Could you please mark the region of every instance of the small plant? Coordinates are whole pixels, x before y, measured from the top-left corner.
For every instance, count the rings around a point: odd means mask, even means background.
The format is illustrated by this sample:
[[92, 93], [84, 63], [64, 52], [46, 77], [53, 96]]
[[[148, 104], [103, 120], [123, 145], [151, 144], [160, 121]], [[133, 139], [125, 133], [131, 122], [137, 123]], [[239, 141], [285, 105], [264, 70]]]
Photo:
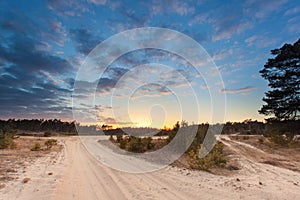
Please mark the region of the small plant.
[[39, 143], [35, 143], [35, 145], [29, 150], [34, 151], [40, 151], [41, 149], [41, 145]]
[[285, 146], [292, 147], [295, 142], [295, 140], [294, 136], [289, 136], [283, 135], [275, 134], [270, 136], [270, 141], [276, 144], [281, 146]]
[[50, 149], [55, 145], [57, 145], [57, 140], [55, 139], [50, 139], [48, 140], [44, 143], [47, 147], [48, 151]]
[[121, 143], [121, 142], [123, 139], [123, 135], [121, 134], [117, 134], [117, 142], [120, 143]]
[[127, 141], [127, 139], [122, 139], [120, 142], [119, 148], [120, 147], [122, 149], [126, 149]]
[[243, 136], [243, 140], [249, 140], [250, 137], [248, 136]]
[[16, 145], [13, 140], [14, 136], [13, 134], [5, 132], [5, 131], [0, 130], [0, 149], [12, 148], [10, 149], [16, 148]]
[[264, 143], [264, 138], [259, 138], [258, 141], [261, 145], [262, 144]]

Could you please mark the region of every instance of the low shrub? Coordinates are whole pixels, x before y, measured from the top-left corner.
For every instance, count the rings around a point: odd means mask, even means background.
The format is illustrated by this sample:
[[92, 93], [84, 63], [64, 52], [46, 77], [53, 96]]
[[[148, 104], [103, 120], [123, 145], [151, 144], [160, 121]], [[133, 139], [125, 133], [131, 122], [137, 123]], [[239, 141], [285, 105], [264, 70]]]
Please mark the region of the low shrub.
[[127, 150], [131, 152], [140, 153], [144, 152], [145, 147], [144, 149], [142, 142], [142, 139], [138, 137], [130, 137], [130, 139], [126, 147]]
[[219, 142], [217, 142], [217, 143], [208, 155], [204, 158], [199, 158], [199, 153], [201, 146], [196, 150], [198, 151], [192, 150], [191, 149], [188, 153], [188, 155], [187, 160], [190, 167], [190, 168], [200, 170], [208, 170], [212, 167], [225, 167], [227, 161], [224, 156], [223, 153], [223, 144]]
[[127, 139], [124, 139], [120, 140], [119, 148], [120, 147], [122, 149], [126, 149], [127, 141]]
[[146, 151], [154, 148], [154, 144], [152, 142], [152, 138], [150, 137], [143, 138], [132, 136], [123, 138], [122, 135], [117, 135], [117, 142], [119, 143], [119, 147], [128, 151], [138, 153], [142, 153]]
[[117, 134], [117, 142], [120, 143], [123, 139], [123, 135], [121, 134]]
[[284, 135], [274, 134], [270, 136], [270, 141], [276, 144], [281, 146], [285, 146], [292, 147], [296, 142], [294, 138], [295, 137], [291, 137]]
[[248, 136], [243, 136], [243, 140], [249, 140], [251, 138]]
[[57, 140], [55, 139], [50, 139], [44, 142], [46, 143], [44, 143], [47, 147], [47, 149], [51, 149], [53, 146], [57, 145]]
[[0, 130], [0, 149], [12, 148], [10, 149], [16, 148], [16, 145], [14, 141], [13, 142], [14, 136], [14, 134], [5, 132], [6, 131]]
[[258, 141], [261, 145], [262, 144], [264, 143], [264, 138], [259, 138]]
[[41, 149], [41, 145], [39, 143], [35, 143], [35, 145], [29, 150], [34, 151], [40, 151]]

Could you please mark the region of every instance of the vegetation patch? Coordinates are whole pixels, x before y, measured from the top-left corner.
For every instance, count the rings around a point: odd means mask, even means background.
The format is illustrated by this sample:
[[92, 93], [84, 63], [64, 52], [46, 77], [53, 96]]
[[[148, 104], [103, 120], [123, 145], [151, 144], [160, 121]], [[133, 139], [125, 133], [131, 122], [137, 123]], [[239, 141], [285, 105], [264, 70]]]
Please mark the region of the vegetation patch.
[[227, 162], [227, 161], [224, 156], [223, 151], [224, 146], [223, 145], [221, 142], [217, 142], [217, 143], [212, 150], [207, 156], [203, 158], [199, 158], [199, 152], [201, 148], [201, 146], [200, 145], [196, 152], [193, 149], [188, 152], [188, 156], [187, 158], [189, 166], [191, 169], [204, 170], [208, 171], [211, 167], [219, 167], [224, 168]]
[[14, 141], [13, 142], [14, 137], [14, 133], [13, 133], [9, 131], [4, 130], [0, 130], [0, 149], [5, 149], [9, 148], [12, 149], [16, 148], [16, 145]]
[[44, 144], [46, 145], [47, 149], [48, 150], [52, 148], [53, 146], [57, 145], [57, 140], [55, 139], [50, 139], [46, 141], [45, 142]]
[[41, 145], [39, 143], [35, 143], [34, 146], [29, 150], [34, 151], [40, 151], [41, 149]]
[[144, 137], [144, 138], [132, 136], [124, 136], [120, 134], [118, 134], [115, 142], [119, 145], [120, 148], [126, 150], [130, 152], [139, 153], [143, 153], [149, 150], [153, 149], [154, 145], [152, 142], [152, 138], [150, 137]]

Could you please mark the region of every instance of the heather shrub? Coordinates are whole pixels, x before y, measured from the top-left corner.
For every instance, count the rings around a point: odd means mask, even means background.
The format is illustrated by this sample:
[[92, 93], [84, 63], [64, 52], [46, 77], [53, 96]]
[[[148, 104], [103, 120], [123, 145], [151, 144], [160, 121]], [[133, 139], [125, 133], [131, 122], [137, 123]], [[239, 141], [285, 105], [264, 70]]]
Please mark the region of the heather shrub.
[[39, 143], [35, 143], [35, 145], [29, 150], [34, 151], [40, 151], [41, 149], [41, 145]]
[[17, 147], [16, 146], [16, 145], [13, 140], [14, 136], [14, 134], [6, 132], [7, 131], [0, 130], [0, 149], [13, 148]]
[[198, 149], [196, 151], [192, 149], [188, 152], [188, 156], [187, 158], [190, 168], [200, 170], [208, 170], [212, 167], [223, 167], [225, 166], [227, 161], [224, 156], [223, 153], [223, 144], [219, 142], [217, 142], [217, 143], [211, 151], [206, 157], [202, 158], [200, 158], [198, 157], [201, 146], [200, 145]]
[[146, 148], [143, 147], [142, 140], [141, 138], [131, 136], [129, 141], [127, 145], [127, 150], [131, 152], [140, 153], [144, 152], [144, 149]]
[[53, 146], [57, 145], [57, 140], [55, 139], [50, 139], [44, 142], [46, 143], [44, 143], [47, 147], [47, 149], [51, 149]]
[[123, 135], [121, 134], [117, 134], [117, 142], [120, 143], [123, 139]]

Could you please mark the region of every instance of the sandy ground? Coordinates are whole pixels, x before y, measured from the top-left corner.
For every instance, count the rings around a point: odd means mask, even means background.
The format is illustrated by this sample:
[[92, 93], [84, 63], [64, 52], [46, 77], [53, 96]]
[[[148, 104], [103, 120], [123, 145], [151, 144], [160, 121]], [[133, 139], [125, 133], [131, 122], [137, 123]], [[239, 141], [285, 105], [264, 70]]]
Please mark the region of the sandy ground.
[[[300, 199], [300, 173], [292, 170], [274, 166], [259, 162], [250, 155], [256, 155], [269, 154], [249, 144], [239, 141], [234, 141], [227, 137], [220, 139], [230, 151], [234, 152], [231, 157], [239, 162], [241, 169], [234, 171], [234, 175], [226, 176], [215, 175], [207, 172], [199, 171], [195, 171], [169, 166], [156, 172], [137, 174], [133, 174], [114, 170], [104, 165], [93, 157], [82, 144], [78, 137], [68, 137], [59, 139], [64, 148], [61, 152], [54, 157], [47, 156], [37, 159], [34, 164], [30, 165], [17, 181], [10, 181], [5, 188], [0, 189], [0, 199], [6, 200], [17, 199], [56, 199], [60, 200], [67, 199]], [[31, 178], [26, 184], [21, 181], [26, 177]], [[252, 152], [249, 156], [247, 152]]]

